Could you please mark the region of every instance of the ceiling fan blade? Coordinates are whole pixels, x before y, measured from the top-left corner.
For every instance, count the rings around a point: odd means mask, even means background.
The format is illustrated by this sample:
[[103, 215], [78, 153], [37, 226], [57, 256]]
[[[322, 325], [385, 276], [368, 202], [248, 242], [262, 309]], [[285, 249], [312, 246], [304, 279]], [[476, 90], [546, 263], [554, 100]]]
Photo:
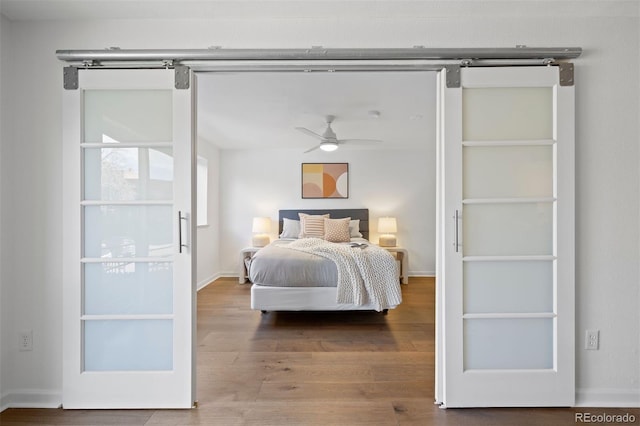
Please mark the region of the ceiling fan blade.
[[318, 145], [316, 146], [311, 148], [305, 151], [304, 152], [304, 153], [308, 153], [317, 149], [320, 148], [320, 145]]
[[339, 143], [360, 144], [376, 143], [383, 142], [382, 140], [370, 139], [342, 139], [338, 140]]
[[314, 137], [320, 140], [324, 140], [323, 136], [311, 131], [308, 129], [300, 127], [295, 127], [295, 129], [310, 136]]

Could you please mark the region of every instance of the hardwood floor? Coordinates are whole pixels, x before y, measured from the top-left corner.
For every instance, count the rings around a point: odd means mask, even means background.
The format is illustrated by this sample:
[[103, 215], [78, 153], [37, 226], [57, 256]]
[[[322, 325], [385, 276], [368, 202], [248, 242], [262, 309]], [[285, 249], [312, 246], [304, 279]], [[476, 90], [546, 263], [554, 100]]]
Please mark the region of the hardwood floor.
[[214, 425], [459, 425], [479, 426], [490, 425], [575, 425], [575, 413], [633, 414], [640, 423], [640, 409], [441, 409], [434, 405], [434, 280], [429, 278], [410, 278], [410, 285], [402, 286], [404, 303], [386, 315], [374, 312], [275, 312], [264, 314], [249, 309], [249, 284], [238, 284], [236, 279], [219, 279], [198, 293], [198, 408], [191, 410], [76, 410], [10, 409], [0, 414], [0, 425], [50, 424], [63, 425], [115, 424], [134, 425], [176, 425], [191, 424]]

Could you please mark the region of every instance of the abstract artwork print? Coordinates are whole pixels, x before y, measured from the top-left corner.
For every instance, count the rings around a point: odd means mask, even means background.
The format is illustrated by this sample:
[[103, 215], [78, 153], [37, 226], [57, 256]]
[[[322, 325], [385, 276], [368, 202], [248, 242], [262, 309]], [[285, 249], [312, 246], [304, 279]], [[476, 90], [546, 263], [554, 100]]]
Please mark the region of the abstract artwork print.
[[302, 198], [348, 198], [348, 163], [302, 163]]

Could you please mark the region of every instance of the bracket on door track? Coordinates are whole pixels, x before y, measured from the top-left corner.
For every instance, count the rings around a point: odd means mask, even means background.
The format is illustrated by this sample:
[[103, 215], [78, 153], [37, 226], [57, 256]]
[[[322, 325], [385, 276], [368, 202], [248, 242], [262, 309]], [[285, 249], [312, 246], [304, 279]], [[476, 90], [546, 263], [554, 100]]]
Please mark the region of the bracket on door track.
[[63, 85], [64, 89], [69, 90], [77, 90], [79, 87], [78, 68], [73, 66], [68, 66], [63, 68]]
[[190, 81], [190, 69], [188, 66], [180, 65], [176, 65], [174, 69], [175, 73], [175, 89], [189, 89]]
[[574, 63], [559, 63], [559, 78], [560, 86], [574, 86]]
[[446, 84], [447, 88], [457, 88], [461, 87], [460, 72], [460, 65], [445, 65], [446, 73]]

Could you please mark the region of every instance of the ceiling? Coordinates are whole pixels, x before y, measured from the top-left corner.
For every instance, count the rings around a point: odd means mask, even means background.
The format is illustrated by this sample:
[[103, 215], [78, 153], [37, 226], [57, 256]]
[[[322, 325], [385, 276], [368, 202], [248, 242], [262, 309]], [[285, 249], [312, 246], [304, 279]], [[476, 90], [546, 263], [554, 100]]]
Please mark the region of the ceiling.
[[638, 16], [638, 5], [636, 1], [622, 0], [578, 1], [573, 0], [0, 0], [0, 12], [12, 21], [39, 20], [110, 19], [205, 19], [278, 17], [283, 18], [349, 18], [367, 19], [372, 17], [391, 18], [403, 18], [419, 16], [433, 18], [447, 16], [453, 17], [468, 16], [478, 17], [487, 16], [521, 17], [526, 16], [549, 16], [549, 3], [554, 2], [553, 16], [574, 16], [578, 14], [588, 16]]
[[[384, 0], [369, 1], [365, 0], [1, 0], [0, 9], [5, 16], [12, 20], [58, 20], [81, 19], [185, 19], [250, 18], [280, 17], [284, 18], [305, 17], [313, 17], [318, 18], [339, 16], [343, 17], [390, 16], [410, 16], [416, 13], [442, 13], [443, 3], [459, 3], [454, 0]], [[465, 1], [469, 8], [474, 6]]]
[[318, 144], [318, 140], [295, 129], [295, 127], [304, 127], [321, 135], [326, 127], [325, 115], [336, 115], [332, 127], [339, 139], [381, 139], [381, 143], [372, 143], [365, 146], [349, 144], [348, 149], [428, 149], [434, 145], [436, 119], [435, 72], [272, 72], [198, 73], [198, 137], [222, 149], [266, 149], [277, 148], [306, 150]]
[[[184, 19], [248, 18], [281, 17], [294, 17], [365, 16], [370, 15], [387, 16], [391, 14], [402, 15], [433, 4], [441, 3], [441, 0], [378, 0], [374, 1], [362, 0], [1, 0], [0, 9], [5, 16], [12, 20], [54, 20], [87, 19]], [[407, 12], [402, 10], [408, 8], [412, 10]]]

